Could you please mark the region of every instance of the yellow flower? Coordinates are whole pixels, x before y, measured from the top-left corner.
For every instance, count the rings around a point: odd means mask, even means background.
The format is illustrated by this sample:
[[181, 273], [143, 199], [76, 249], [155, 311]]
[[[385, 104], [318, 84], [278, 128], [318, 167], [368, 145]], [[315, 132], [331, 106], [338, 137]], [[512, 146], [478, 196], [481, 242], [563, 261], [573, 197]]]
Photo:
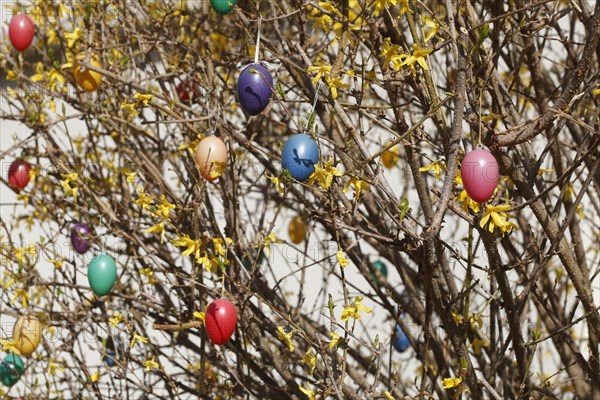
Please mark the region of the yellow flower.
[[324, 63], [320, 62], [317, 64], [316, 62], [314, 66], [308, 67], [308, 72], [312, 74], [316, 74], [314, 78], [313, 79], [313, 84], [317, 84], [317, 83], [323, 76], [327, 81], [330, 77], [330, 74], [332, 70], [332, 66], [327, 64], [322, 64]]
[[136, 108], [136, 104], [134, 103], [129, 103], [125, 101], [123, 101], [121, 105], [121, 109], [128, 112], [129, 113], [129, 117], [133, 117], [139, 114], [139, 112]]
[[308, 400], [315, 400], [316, 398], [316, 393], [315, 391], [310, 389], [310, 386], [306, 389], [299, 385], [299, 389], [308, 397]]
[[384, 394], [388, 400], [395, 400], [395, 399], [391, 394], [389, 391], [385, 391]]
[[432, 39], [435, 35], [440, 27], [438, 22], [434, 19], [432, 18], [428, 15], [427, 15], [423, 18], [426, 26], [430, 27], [431, 29], [426, 35], [424, 39], [425, 44], [426, 43]]
[[225, 238], [225, 242], [222, 238], [213, 238], [212, 241], [215, 254], [221, 256], [225, 257], [227, 253], [227, 247], [232, 245], [234, 241], [230, 238]]
[[368, 190], [369, 188], [369, 184], [365, 181], [359, 179], [355, 177], [352, 177], [346, 184], [344, 187], [343, 191], [344, 193], [348, 191], [350, 186], [354, 186], [355, 190], [355, 200], [358, 200], [360, 196], [362, 190]]
[[132, 349], [136, 345], [138, 341], [144, 343], [148, 343], [148, 339], [135, 333], [134, 334], [130, 344], [130, 348]]
[[316, 367], [316, 354], [312, 356], [313, 349], [309, 348], [301, 360], [302, 363], [310, 366], [310, 372], [312, 376]]
[[361, 320], [360, 311], [365, 311], [366, 313], [370, 313], [373, 311], [361, 304], [363, 297], [358, 296], [355, 299], [352, 304], [351, 304], [344, 309], [341, 316], [341, 320], [345, 322], [348, 318], [352, 318], [357, 320]]
[[414, 64], [416, 63], [421, 66], [423, 70], [428, 71], [429, 69], [426, 62], [425, 57], [431, 53], [434, 50], [432, 49], [421, 48], [417, 43], [413, 43], [413, 52], [411, 55], [403, 54], [396, 57], [392, 60], [394, 63], [396, 71], [398, 70], [403, 66], [410, 66], [413, 75], [416, 75], [416, 68]]
[[388, 37], [386, 37], [382, 46], [380, 56], [384, 58], [384, 66], [388, 66], [392, 59], [399, 56], [399, 52], [400, 46], [396, 44], [391, 45], [391, 39]]
[[161, 222], [146, 229], [145, 232], [148, 233], [156, 233], [161, 235], [160, 238], [160, 243], [162, 244], [164, 240], [165, 230], [165, 223]]
[[10, 303], [12, 305], [19, 298], [21, 298], [22, 306], [23, 308], [27, 308], [28, 302], [29, 300], [30, 302], [30, 298], [27, 292], [23, 289], [17, 289], [14, 296]]
[[345, 257], [345, 255], [343, 251], [339, 250], [338, 252], [337, 250], [336, 256], [341, 267], [344, 268], [349, 264], [349, 262]]
[[109, 319], [109, 323], [111, 327], [114, 327], [121, 323], [123, 321], [124, 317], [122, 314], [113, 311], [112, 314], [112, 318]]
[[399, 16], [401, 16], [405, 14], [406, 13], [412, 14], [414, 12], [410, 9], [409, 4], [409, 0], [400, 0], [400, 5]]
[[265, 237], [263, 244], [264, 249], [267, 256], [268, 257], [270, 257], [271, 253], [271, 243], [279, 244], [284, 243], [284, 241], [280, 239], [276, 238], [275, 234], [271, 233]]
[[308, 180], [307, 184], [312, 185], [317, 180], [323, 190], [328, 190], [332, 184], [334, 176], [342, 176], [343, 174], [337, 168], [332, 165], [334, 159], [330, 158], [326, 161], [324, 168], [319, 164], [315, 164], [315, 170]]
[[396, 5], [398, 0], [374, 0], [373, 4], [375, 8], [373, 14], [374, 16], [378, 16], [382, 10], [388, 7], [389, 6]]
[[58, 371], [61, 372], [65, 371], [63, 370], [65, 369], [56, 364], [51, 360], [49, 363], [48, 371], [47, 374], [52, 375], [56, 375], [57, 370]]
[[99, 371], [96, 371], [91, 377], [91, 381], [92, 383], [96, 383], [99, 379], [100, 378], [100, 374]]
[[51, 263], [54, 264], [55, 268], [58, 269], [62, 269], [63, 260], [55, 259], [57, 260], [47, 260]]
[[199, 312], [197, 311], [193, 313], [193, 316], [198, 319], [203, 323], [204, 323], [205, 319], [205, 312]]
[[67, 46], [68, 48], [72, 48], [77, 41], [82, 37], [83, 32], [79, 27], [75, 28], [73, 32], [68, 32], [64, 33], [64, 36], [67, 40]]
[[265, 173], [265, 175], [276, 187], [279, 193], [283, 194], [285, 190], [285, 186], [279, 177], [272, 177]]
[[215, 273], [217, 272], [218, 265], [218, 261], [216, 257], [211, 257], [209, 258], [207, 253], [205, 251], [200, 258], [199, 256], [196, 260], [200, 265], [204, 266], [206, 270], [210, 272]]
[[338, 97], [338, 93], [337, 89], [338, 87], [343, 88], [348, 88], [349, 86], [350, 85], [342, 82], [343, 77], [339, 77], [333, 78], [330, 77], [326, 79], [326, 80], [331, 93], [333, 99], [335, 99]]
[[145, 106], [147, 106], [149, 101], [153, 99], [155, 97], [151, 94], [147, 94], [135, 93], [134, 97], [138, 103], [142, 103]]
[[200, 258], [200, 248], [201, 248], [199, 240], [193, 240], [187, 235], [179, 236], [178, 238], [171, 241], [172, 244], [178, 247], [187, 247], [187, 249], [181, 253], [183, 257], [188, 256], [193, 253], [195, 254], [195, 258]]
[[165, 199], [167, 198], [163, 195], [161, 195], [161, 203], [157, 208], [156, 214], [166, 220], [170, 219], [170, 210], [174, 209], [177, 207], [176, 206]]
[[341, 337], [336, 333], [332, 331], [330, 333], [332, 340], [330, 341], [328, 346], [330, 350], [339, 346], [339, 344]]
[[436, 180], [440, 180], [441, 171], [445, 169], [445, 165], [438, 160], [437, 160], [424, 167], [420, 167], [419, 170], [421, 172], [426, 172], [430, 170], [433, 170], [435, 175]]
[[155, 357], [153, 355], [152, 358], [147, 359], [143, 364], [144, 367], [146, 367], [146, 371], [150, 371], [153, 369], [159, 369], [159, 364], [155, 361]]
[[498, 228], [504, 237], [505, 233], [509, 232], [513, 229], [519, 229], [516, 225], [506, 219], [510, 217], [505, 213], [511, 209], [510, 205], [505, 205], [491, 206], [486, 206], [485, 214], [480, 223], [480, 227], [484, 228], [489, 221], [488, 231], [493, 233], [494, 228]]
[[462, 383], [462, 377], [457, 377], [459, 378], [444, 378], [442, 382], [444, 390], [445, 389], [449, 389], [454, 388], [458, 386]]
[[127, 174], [126, 175], [126, 182], [130, 183], [134, 183], [135, 182], [136, 174], [138, 173], [134, 172], [132, 172]]
[[21, 354], [17, 347], [14, 346], [16, 346], [18, 342], [11, 339], [12, 340], [0, 340], [0, 344], [2, 345], [2, 351], [5, 352], [12, 352], [18, 355], [20, 355]]
[[282, 326], [278, 326], [277, 328], [278, 332], [278, 338], [286, 343], [290, 352], [294, 352], [294, 345], [291, 339], [295, 331], [293, 330], [288, 333], [286, 333]]
[[145, 193], [141, 187], [137, 188], [138, 195], [138, 199], [133, 202], [143, 209], [149, 209], [149, 207], [153, 202], [153, 201], [152, 197], [151, 197]]

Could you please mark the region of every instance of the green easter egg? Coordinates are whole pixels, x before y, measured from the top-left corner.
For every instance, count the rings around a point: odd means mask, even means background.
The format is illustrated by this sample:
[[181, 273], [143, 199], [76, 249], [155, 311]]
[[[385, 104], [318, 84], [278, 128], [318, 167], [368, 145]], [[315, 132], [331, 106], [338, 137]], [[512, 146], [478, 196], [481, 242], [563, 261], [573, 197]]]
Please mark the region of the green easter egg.
[[[387, 278], [388, 274], [387, 266], [381, 261], [376, 261], [370, 266], [373, 270], [377, 271], [386, 278]], [[369, 274], [373, 280], [378, 284], [376, 285], [381, 285], [380, 281], [379, 281], [374, 273]]]
[[110, 256], [106, 254], [100, 254], [92, 259], [88, 266], [88, 280], [93, 292], [99, 296], [103, 296], [109, 293], [113, 287], [117, 277], [117, 268], [115, 260]]
[[231, 12], [237, 1], [238, 0], [211, 0], [211, 4], [214, 9], [218, 14], [223, 15], [227, 14], [227, 13]]
[[24, 365], [21, 357], [13, 353], [11, 353], [1, 362], [0, 367], [0, 379], [2, 383], [6, 386], [11, 386], [15, 384], [23, 374], [24, 370]]

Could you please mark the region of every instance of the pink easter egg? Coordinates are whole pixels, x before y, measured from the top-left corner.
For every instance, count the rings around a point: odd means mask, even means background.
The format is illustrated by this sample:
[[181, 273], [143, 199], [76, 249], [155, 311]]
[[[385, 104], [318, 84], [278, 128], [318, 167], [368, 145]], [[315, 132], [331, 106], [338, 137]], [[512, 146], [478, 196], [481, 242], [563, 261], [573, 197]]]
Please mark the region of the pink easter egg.
[[464, 188], [471, 199], [480, 203], [487, 201], [492, 197], [498, 183], [499, 169], [498, 164], [494, 156], [488, 151], [481, 149], [477, 149], [468, 153], [463, 160], [461, 168], [461, 175]]

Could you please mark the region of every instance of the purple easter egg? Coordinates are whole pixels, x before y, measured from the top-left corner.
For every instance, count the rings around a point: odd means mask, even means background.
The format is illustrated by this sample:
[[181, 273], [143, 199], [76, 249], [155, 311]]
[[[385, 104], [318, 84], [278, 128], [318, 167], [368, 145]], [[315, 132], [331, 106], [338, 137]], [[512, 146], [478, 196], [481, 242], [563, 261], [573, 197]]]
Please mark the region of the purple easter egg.
[[71, 230], [71, 236], [70, 236], [73, 247], [78, 253], [83, 254], [89, 250], [90, 246], [89, 239], [91, 235], [91, 228], [85, 223], [80, 222], [74, 225]]
[[238, 99], [242, 108], [247, 114], [256, 115], [263, 111], [267, 107], [273, 92], [273, 79], [270, 73], [266, 67], [259, 63], [247, 65], [241, 73], [238, 79], [237, 86], [237, 91]]
[[463, 160], [460, 172], [464, 187], [469, 197], [475, 201], [481, 203], [490, 199], [494, 192], [498, 183], [499, 169], [497, 161], [491, 153], [482, 149], [477, 149], [467, 154]]

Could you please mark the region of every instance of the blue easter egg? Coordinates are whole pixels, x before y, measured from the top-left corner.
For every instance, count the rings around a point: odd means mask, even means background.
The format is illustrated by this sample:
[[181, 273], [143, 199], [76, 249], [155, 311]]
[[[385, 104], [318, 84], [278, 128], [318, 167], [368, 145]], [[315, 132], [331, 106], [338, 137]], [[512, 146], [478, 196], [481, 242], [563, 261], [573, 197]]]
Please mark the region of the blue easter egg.
[[282, 157], [282, 168], [288, 170], [291, 176], [298, 181], [306, 181], [314, 171], [314, 166], [319, 160], [319, 149], [316, 141], [306, 134], [297, 134], [288, 139], [283, 146]]
[[394, 348], [399, 352], [401, 353], [405, 351], [410, 347], [410, 343], [405, 333], [404, 333], [399, 325], [396, 325], [395, 333], [393, 343]]
[[[124, 345], [122, 341], [117, 337], [113, 343], [113, 339], [108, 340], [106, 348], [106, 354], [103, 358], [104, 362], [106, 363], [108, 367], [112, 367], [115, 365], [119, 355], [122, 355], [124, 351]], [[119, 354], [116, 353], [118, 349]], [[116, 342], [116, 347], [115, 345]]]
[[24, 373], [24, 365], [21, 357], [13, 353], [8, 354], [0, 364], [0, 379], [3, 385], [7, 386], [11, 386], [15, 384]]
[[117, 269], [115, 260], [110, 256], [106, 254], [100, 254], [92, 259], [88, 267], [88, 280], [93, 292], [99, 296], [103, 296], [109, 293], [112, 289], [117, 278]]

